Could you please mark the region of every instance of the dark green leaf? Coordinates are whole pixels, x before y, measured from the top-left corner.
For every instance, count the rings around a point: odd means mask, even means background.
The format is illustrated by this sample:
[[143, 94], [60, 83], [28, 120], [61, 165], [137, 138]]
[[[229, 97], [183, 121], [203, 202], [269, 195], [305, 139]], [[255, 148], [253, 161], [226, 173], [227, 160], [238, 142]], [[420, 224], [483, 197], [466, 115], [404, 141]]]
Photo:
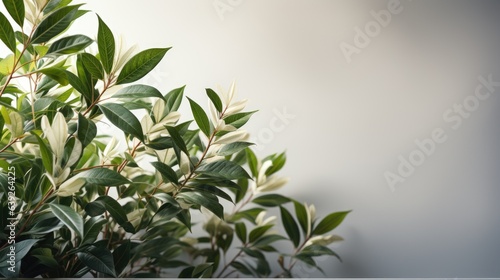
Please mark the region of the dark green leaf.
[[105, 71], [109, 74], [112, 71], [115, 52], [115, 40], [113, 34], [109, 28], [99, 16], [98, 17], [99, 23], [97, 41], [99, 53], [100, 58]]
[[330, 249], [328, 247], [320, 245], [311, 245], [306, 247], [302, 250], [298, 256], [307, 256], [311, 257], [327, 255], [332, 256], [334, 256], [341, 261], [342, 261], [340, 257], [340, 256]]
[[228, 124], [229, 124], [237, 128], [239, 128], [243, 126], [250, 118], [252, 114], [253, 114], [257, 111], [253, 111], [251, 112], [244, 112], [231, 115], [225, 118], [224, 119], [225, 123]]
[[[9, 256], [11, 246], [7, 246], [0, 251], [0, 273], [3, 273], [5, 278], [17, 278], [19, 274], [20, 270], [20, 266], [21, 262], [31, 249], [33, 245], [39, 241], [38, 239], [25, 239], [27, 240], [20, 241], [15, 243], [15, 251], [14, 255], [15, 255], [16, 262], [15, 266], [10, 266], [8, 261], [10, 261]], [[7, 269], [10, 267], [14, 267], [14, 271]]]
[[159, 171], [165, 181], [175, 183], [173, 184], [178, 184], [178, 180], [176, 172], [169, 166], [168, 165], [161, 162], [153, 162], [151, 163], [153, 166], [158, 171]]
[[139, 85], [133, 85], [120, 89], [117, 93], [113, 95], [113, 98], [140, 98], [155, 97], [163, 99], [163, 95], [155, 88], [151, 86], [137, 84]]
[[113, 256], [114, 264], [116, 273], [118, 274], [122, 272], [125, 269], [129, 262], [131, 257], [130, 254], [131, 248], [131, 244], [130, 240], [125, 240], [125, 242], [115, 249], [112, 254]]
[[152, 140], [145, 144], [147, 146], [153, 149], [158, 150], [163, 150], [174, 147], [174, 145], [173, 141], [171, 137], [159, 137], [157, 138]]
[[199, 185], [201, 186], [196, 186], [192, 188], [194, 189], [203, 192], [207, 192], [215, 195], [225, 199], [226, 200], [230, 202], [233, 202], [232, 198], [225, 192], [219, 188], [215, 187], [217, 186], [207, 185]]
[[293, 217], [286, 208], [282, 207], [280, 207], [280, 211], [283, 224], [286, 232], [296, 249], [299, 245], [300, 241], [300, 235], [297, 223]]
[[95, 168], [90, 170], [82, 172], [79, 177], [85, 178], [88, 184], [92, 184], [102, 186], [117, 186], [130, 183], [130, 181], [115, 171], [105, 168]]
[[83, 237], [84, 233], [84, 225], [82, 217], [70, 207], [63, 205], [50, 203], [49, 205], [54, 215], [69, 228], [75, 232], [79, 237]]
[[126, 133], [130, 134], [134, 136], [143, 142], [144, 138], [141, 125], [137, 118], [129, 110], [125, 108], [122, 105], [109, 103], [107, 104], [102, 104], [98, 105], [101, 110], [104, 114], [113, 124]]
[[277, 194], [270, 194], [266, 195], [263, 195], [254, 199], [253, 202], [259, 205], [267, 207], [271, 207], [278, 206], [291, 201], [290, 199], [284, 196]]
[[194, 277], [199, 274], [201, 274], [206, 270], [213, 267], [213, 263], [203, 263], [205, 264], [201, 264], [197, 266], [196, 266], [192, 273], [193, 278]]
[[51, 68], [46, 68], [35, 71], [33, 72], [36, 73], [42, 73], [54, 80], [58, 82], [60, 84], [64, 86], [68, 84], [69, 82], [68, 78], [67, 71], [64, 70], [58, 67], [49, 67]]
[[285, 238], [282, 236], [274, 234], [270, 234], [272, 235], [266, 235], [261, 238], [254, 243], [253, 246], [256, 247], [261, 247], [266, 246], [270, 244], [280, 240], [284, 240]]
[[90, 203], [85, 207], [85, 211], [91, 214], [95, 207], [100, 210], [104, 208], [108, 211], [111, 216], [117, 223], [123, 227], [126, 232], [135, 233], [135, 229], [130, 223], [127, 218], [126, 213], [122, 206], [114, 199], [108, 196], [100, 196], [94, 201]]
[[283, 152], [273, 159], [272, 160], [272, 166], [266, 171], [266, 175], [268, 176], [273, 174], [278, 171], [283, 167], [286, 162], [286, 154]]
[[32, 43], [38, 44], [43, 43], [48, 41], [59, 34], [67, 28], [68, 28], [74, 19], [76, 15], [79, 5], [69, 6], [59, 9], [44, 19], [37, 27], [33, 35]]
[[92, 104], [95, 100], [95, 98], [93, 90], [88, 87], [88, 85], [77, 76], [71, 72], [67, 71], [66, 70], [66, 75], [68, 79], [69, 84], [77, 91], [81, 94], [83, 95], [87, 102], [87, 104]]
[[16, 0], [3, 0], [3, 3], [5, 7], [11, 16], [17, 24], [21, 27], [23, 27], [24, 20], [25, 16], [25, 10], [24, 1]]
[[260, 208], [252, 208], [247, 210], [246, 210], [235, 213], [235, 214], [232, 219], [234, 221], [244, 218], [251, 222], [255, 224], [255, 220], [257, 216], [260, 212], [264, 211], [266, 209]]
[[82, 50], [89, 46], [93, 41], [92, 39], [84, 35], [72, 35], [67, 37], [62, 38], [52, 43], [48, 50], [47, 54], [72, 54]]
[[115, 269], [113, 259], [113, 257], [111, 253], [108, 249], [104, 247], [90, 246], [89, 248], [83, 251], [77, 253], [78, 258], [87, 266], [93, 270], [109, 275], [113, 277], [116, 277]]
[[176, 218], [189, 229], [190, 232], [191, 230], [191, 217], [189, 209], [184, 209], [176, 215]]
[[38, 135], [34, 134], [37, 138], [43, 165], [48, 172], [48, 173], [52, 174], [53, 170], [53, 156], [51, 152], [45, 143]]
[[249, 167], [251, 171], [253, 177], [257, 177], [258, 173], [258, 161], [254, 153], [251, 149], [246, 149], [247, 159]]
[[231, 266], [240, 272], [246, 275], [253, 275], [253, 274], [250, 269], [249, 269], [243, 264], [242, 263], [237, 261], [233, 261], [231, 264]]
[[194, 118], [201, 131], [208, 137], [210, 137], [211, 130], [210, 127], [210, 123], [206, 114], [202, 108], [195, 102], [189, 98], [188, 98]]
[[148, 73], [159, 63], [166, 53], [170, 48], [158, 48], [152, 49], [145, 50], [137, 54], [130, 59], [124, 66], [119, 75], [117, 79], [117, 84], [121, 84], [134, 82], [143, 77]]
[[323, 219], [321, 221], [315, 228], [313, 231], [313, 234], [318, 235], [324, 234], [334, 229], [339, 225], [340, 225], [346, 216], [350, 211], [346, 211], [342, 212], [338, 212], [332, 213], [327, 216]]
[[166, 94], [164, 98], [166, 101], [165, 111], [165, 115], [173, 111], [177, 111], [179, 109], [182, 99], [185, 86], [181, 87], [173, 90]]
[[78, 138], [81, 142], [83, 147], [85, 147], [89, 144], [90, 144], [97, 134], [97, 128], [94, 122], [90, 121], [80, 114], [78, 116], [78, 131], [77, 136]]
[[16, 41], [14, 31], [8, 20], [3, 13], [0, 12], [0, 38], [9, 49], [14, 53], [16, 52]]
[[207, 94], [210, 99], [219, 113], [223, 111], [222, 102], [220, 99], [220, 98], [216, 92], [209, 88], [207, 88], [206, 91]]
[[308, 230], [309, 225], [308, 224], [308, 220], [307, 215], [308, 209], [306, 209], [304, 205], [296, 201], [294, 201], [294, 206], [297, 219], [303, 231], [304, 235], [306, 235]]
[[252, 243], [259, 239], [261, 237], [270, 229], [274, 226], [273, 224], [269, 224], [269, 225], [260, 226], [253, 228], [249, 235], [249, 242]]
[[224, 219], [223, 207], [218, 201], [217, 197], [214, 195], [209, 195], [205, 193], [204, 194], [197, 192], [186, 192], [180, 193], [177, 197], [185, 200], [186, 202], [197, 205], [200, 205], [206, 208], [210, 211], [214, 213], [215, 215], [221, 219]]
[[230, 180], [244, 178], [250, 178], [247, 172], [240, 166], [230, 161], [221, 160], [223, 161], [218, 161], [207, 164], [200, 167], [196, 170], [196, 173], [199, 173], [217, 177], [221, 177]]
[[223, 156], [228, 156], [241, 151], [248, 147], [255, 144], [247, 142], [233, 142], [235, 143], [230, 143], [223, 146], [217, 153], [218, 155]]
[[235, 223], [235, 230], [238, 237], [244, 245], [247, 241], [247, 232], [246, 225], [242, 222], [237, 222], [239, 223]]
[[182, 151], [188, 155], [189, 155], [186, 145], [183, 139], [176, 128], [168, 126], [165, 126], [167, 130], [175, 145]]
[[100, 61], [94, 56], [90, 54], [86, 53], [83, 53], [78, 56], [81, 60], [83, 65], [86, 69], [94, 78], [99, 79], [104, 79], [104, 70], [102, 65]]
[[89, 245], [95, 242], [101, 230], [103, 225], [106, 224], [106, 220], [105, 220], [100, 217], [93, 217], [86, 222], [85, 221], [84, 228], [84, 237], [83, 237], [81, 245]]

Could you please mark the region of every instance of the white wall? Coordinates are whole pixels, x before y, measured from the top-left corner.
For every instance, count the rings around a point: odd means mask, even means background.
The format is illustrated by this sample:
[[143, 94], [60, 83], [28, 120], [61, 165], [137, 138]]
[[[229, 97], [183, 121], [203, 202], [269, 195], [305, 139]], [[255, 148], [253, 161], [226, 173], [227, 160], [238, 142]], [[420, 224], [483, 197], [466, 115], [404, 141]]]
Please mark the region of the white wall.
[[[323, 215], [330, 211], [354, 209], [337, 232], [347, 240], [336, 245], [336, 251], [344, 258], [344, 264], [327, 258], [320, 261], [330, 277], [498, 277], [500, 273], [500, 220], [497, 215], [500, 209], [497, 200], [500, 196], [498, 167], [500, 163], [498, 113], [500, 86], [455, 130], [442, 116], [447, 110], [474, 93], [480, 75], [500, 81], [499, 3], [492, 1], [401, 1], [401, 13], [393, 15], [391, 20], [348, 64], [339, 46], [343, 42], [354, 44], [355, 27], [364, 28], [373, 18], [369, 11], [386, 9], [389, 1], [309, 0], [152, 0], [145, 1], [119, 0], [89, 0], [86, 7], [100, 15], [116, 34], [123, 34], [128, 44], [138, 44], [140, 48], [173, 46], [157, 70], [144, 81], [164, 91], [186, 84], [187, 94], [196, 100], [205, 102], [204, 88], [221, 84], [227, 87], [234, 78], [237, 82], [239, 97], [250, 99], [249, 108], [260, 110], [248, 125], [248, 130], [256, 135], [260, 155], [287, 150], [289, 161], [283, 172], [292, 179], [285, 192], [317, 205]], [[392, 192], [384, 177], [386, 171], [397, 172], [400, 154], [406, 158], [417, 148], [414, 140], [428, 138], [435, 128], [442, 128], [447, 138], [446, 142], [437, 145], [433, 154]], [[87, 15], [82, 23], [71, 28], [76, 33], [95, 34], [97, 27], [95, 15]], [[295, 118], [269, 136], [270, 122], [284, 109]], [[219, 16], [213, 3], [232, 3], [235, 7]], [[304, 269], [301, 276], [322, 276]]]

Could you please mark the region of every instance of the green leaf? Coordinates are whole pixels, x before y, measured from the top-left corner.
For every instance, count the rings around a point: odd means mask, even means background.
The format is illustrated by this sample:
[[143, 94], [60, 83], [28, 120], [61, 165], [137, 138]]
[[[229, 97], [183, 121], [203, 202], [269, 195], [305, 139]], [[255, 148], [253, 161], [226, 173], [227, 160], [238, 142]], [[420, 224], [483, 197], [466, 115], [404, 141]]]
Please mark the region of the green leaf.
[[115, 270], [117, 274], [122, 272], [127, 266], [130, 260], [130, 251], [132, 247], [130, 240], [125, 240], [124, 243], [117, 247], [113, 252], [113, 261], [115, 266]]
[[252, 243], [259, 239], [261, 237], [270, 229], [274, 226], [273, 224], [269, 224], [269, 225], [260, 226], [253, 228], [249, 235], [249, 242]]
[[93, 40], [85, 35], [73, 35], [66, 37], [62, 38], [52, 43], [47, 52], [47, 54], [71, 54], [75, 53], [84, 49], [91, 44], [92, 44]]
[[165, 126], [167, 130], [175, 145], [182, 151], [188, 155], [189, 155], [186, 145], [183, 139], [177, 129], [173, 127], [169, 126]]
[[111, 253], [108, 249], [104, 247], [91, 246], [84, 251], [78, 252], [77, 255], [81, 262], [93, 270], [109, 275], [113, 277], [117, 277], [115, 271], [114, 263], [113, 261], [113, 257]]
[[253, 274], [250, 269], [245, 266], [245, 265], [240, 262], [236, 261], [232, 261], [230, 265], [238, 271], [246, 275], [253, 275]]
[[223, 156], [228, 156], [239, 152], [252, 145], [254, 145], [253, 143], [245, 142], [233, 142], [235, 143], [230, 143], [223, 146], [217, 153], [218, 155]]
[[[23, 259], [28, 253], [33, 245], [37, 243], [40, 240], [36, 239], [27, 239], [17, 242], [16, 243], [15, 250], [16, 260], [19, 261]], [[7, 250], [11, 250], [9, 249], [11, 248], [7, 247], [6, 248], [2, 250], [0, 252], [4, 253], [3, 252], [5, 249], [5, 254], [1, 254], [0, 257], [1, 262], [2, 266], [8, 259]]]
[[243, 244], [247, 242], [247, 231], [245, 223], [241, 222], [237, 222], [239, 223], [235, 223], [235, 228], [236, 234]]
[[3, 0], [3, 3], [5, 7], [11, 16], [17, 24], [21, 27], [23, 27], [24, 20], [25, 16], [25, 10], [24, 1], [14, 0]]
[[191, 233], [191, 217], [189, 209], [185, 209], [181, 211], [180, 211], [176, 216], [177, 219], [188, 228]]
[[166, 94], [164, 98], [166, 102], [165, 111], [165, 115], [173, 111], [177, 111], [179, 109], [182, 99], [185, 86], [181, 87], [173, 90]]
[[115, 52], [115, 40], [113, 34], [109, 28], [99, 16], [98, 17], [99, 23], [97, 41], [99, 53], [100, 58], [105, 71], [109, 74], [112, 71]]
[[83, 237], [81, 245], [89, 245], [95, 242], [101, 230], [103, 225], [106, 224], [106, 220], [105, 220], [100, 217], [93, 217], [86, 222], [85, 221], [84, 228], [84, 237]]
[[[123, 208], [117, 201], [110, 197], [105, 195], [99, 197], [94, 201], [86, 205], [85, 210], [89, 215], [92, 215], [100, 212], [102, 215], [102, 209], [106, 209], [114, 220], [121, 226], [122, 226], [124, 230], [131, 233], [135, 233], [135, 229], [130, 223], [127, 218], [125, 210]], [[94, 211], [97, 213], [92, 213]]]
[[256, 111], [251, 111], [253, 112], [244, 112], [231, 115], [225, 118], [224, 119], [225, 123], [229, 125], [231, 125], [237, 128], [239, 128], [246, 124], [250, 118]]
[[143, 77], [153, 69], [159, 63], [166, 53], [170, 48], [156, 48], [154, 49], [150, 49], [140, 52], [131, 58], [124, 66], [119, 75], [117, 79], [117, 84], [121, 84], [134, 82]]
[[16, 52], [16, 41], [14, 31], [8, 20], [3, 13], [0, 12], [0, 38], [9, 49], [14, 53]]
[[228, 201], [234, 203], [231, 197], [225, 192], [219, 188], [215, 186], [209, 185], [202, 185], [198, 186], [192, 187], [196, 190], [203, 192], [207, 192], [223, 198]]
[[299, 231], [298, 226], [295, 220], [288, 210], [282, 207], [280, 207], [280, 211], [283, 224], [286, 232], [296, 249], [299, 245], [300, 241], [300, 235]]
[[272, 159], [272, 166], [266, 171], [266, 175], [268, 176], [273, 174], [278, 171], [285, 165], [286, 161], [286, 154], [283, 152], [276, 157]]
[[174, 145], [173, 141], [171, 137], [159, 137], [157, 138], [152, 140], [145, 144], [146, 146], [156, 150], [163, 150], [174, 147]]
[[202, 108], [194, 101], [189, 98], [188, 98], [194, 118], [201, 131], [208, 137], [210, 137], [210, 123], [208, 118], [206, 114]]
[[50, 203], [49, 205], [54, 215], [69, 228], [75, 232], [79, 237], [84, 237], [84, 225], [82, 217], [70, 207], [63, 205]]
[[163, 99], [163, 95], [155, 88], [151, 86], [137, 84], [139, 85], [132, 85], [121, 89], [111, 97], [115, 98], [140, 98], [155, 97]]
[[115, 270], [117, 274], [121, 273], [126, 267], [128, 264], [130, 260], [131, 243], [130, 240], [125, 240], [125, 242], [115, 249], [112, 254], [114, 262]]
[[307, 215], [308, 209], [306, 209], [304, 205], [296, 201], [294, 201], [294, 206], [297, 219], [303, 231], [304, 235], [306, 235], [309, 226], [308, 224], [308, 220]]
[[58, 67], [49, 67], [51, 68], [46, 68], [35, 71], [32, 73], [42, 73], [54, 80], [56, 81], [63, 86], [68, 85], [69, 81], [68, 76], [66, 71]]
[[284, 196], [277, 194], [270, 194], [266, 195], [263, 195], [256, 198], [252, 201], [254, 203], [262, 206], [269, 207], [273, 207], [281, 205], [287, 203], [291, 201], [290, 199]]
[[105, 168], [95, 168], [90, 170], [82, 172], [79, 177], [85, 178], [88, 184], [103, 186], [117, 186], [130, 183], [130, 181], [115, 171]]
[[255, 224], [255, 220], [259, 213], [260, 213], [266, 209], [260, 208], [252, 208], [247, 210], [246, 210], [235, 213], [233, 217], [232, 218], [233, 221], [236, 221], [240, 219], [244, 218], [251, 222]]
[[94, 78], [99, 79], [104, 79], [104, 70], [102, 65], [100, 61], [94, 56], [90, 54], [86, 53], [79, 54], [79, 56], [81, 60], [83, 65], [86, 69]]
[[254, 243], [253, 246], [256, 247], [264, 247], [270, 244], [280, 240], [284, 240], [285, 238], [282, 236], [274, 234], [270, 234], [272, 235], [266, 235], [261, 238]]
[[124, 132], [134, 136], [143, 142], [144, 142], [144, 136], [142, 131], [142, 127], [140, 123], [136, 117], [127, 109], [121, 105], [117, 104], [107, 103], [109, 104], [100, 104], [98, 105], [101, 110], [104, 114], [110, 121], [112, 123]]
[[202, 194], [201, 193], [192, 191], [193, 192], [186, 192], [180, 193], [177, 197], [185, 200], [186, 202], [197, 205], [200, 205], [206, 208], [210, 211], [214, 213], [215, 215], [221, 219], [224, 219], [223, 207], [218, 201], [217, 197], [213, 195], [207, 195], [206, 193]]
[[77, 76], [71, 72], [67, 71], [65, 71], [66, 74], [70, 85], [83, 96], [89, 105], [95, 101], [94, 91], [90, 89], [84, 81], [83, 81]]
[[216, 92], [209, 88], [207, 88], [206, 91], [207, 94], [210, 99], [219, 113], [223, 111], [223, 107], [222, 102], [220, 98]]
[[59, 34], [67, 28], [71, 24], [75, 17], [78, 9], [82, 5], [77, 5], [73, 6], [68, 6], [57, 10], [44, 19], [37, 27], [33, 35], [32, 43], [38, 44], [43, 43], [48, 41]]
[[43, 165], [48, 172], [48, 173], [52, 174], [53, 170], [53, 156], [51, 152], [45, 143], [38, 135], [34, 134], [36, 138], [37, 138]]
[[152, 162], [153, 167], [160, 173], [165, 181], [175, 183], [173, 184], [178, 184], [178, 180], [176, 172], [169, 166], [168, 165], [161, 162]]
[[248, 174], [241, 166], [234, 163], [230, 161], [222, 160], [203, 165], [196, 170], [196, 173], [204, 174], [217, 177], [221, 177], [230, 180], [244, 178], [251, 178]]
[[250, 149], [246, 149], [247, 161], [253, 177], [257, 177], [258, 173], [258, 161], [256, 156], [252, 150]]
[[93, 121], [86, 119], [83, 115], [79, 114], [78, 117], [78, 129], [77, 136], [80, 141], [81, 142], [83, 147], [85, 147], [92, 142], [92, 140], [96, 137], [97, 133], [97, 128]]
[[328, 247], [320, 245], [311, 245], [306, 247], [297, 255], [300, 256], [305, 256], [312, 257], [321, 256], [325, 255], [334, 256], [342, 262], [340, 256], [330, 249]]
[[206, 270], [213, 267], [213, 263], [203, 263], [205, 264], [201, 264], [197, 266], [196, 266], [192, 273], [193, 278], [196, 275], [200, 274]]
[[348, 213], [352, 212], [350, 211], [346, 211], [342, 212], [338, 212], [332, 213], [327, 216], [323, 219], [321, 221], [315, 228], [313, 231], [313, 234], [318, 235], [320, 235], [328, 232], [334, 229], [339, 225], [340, 225]]

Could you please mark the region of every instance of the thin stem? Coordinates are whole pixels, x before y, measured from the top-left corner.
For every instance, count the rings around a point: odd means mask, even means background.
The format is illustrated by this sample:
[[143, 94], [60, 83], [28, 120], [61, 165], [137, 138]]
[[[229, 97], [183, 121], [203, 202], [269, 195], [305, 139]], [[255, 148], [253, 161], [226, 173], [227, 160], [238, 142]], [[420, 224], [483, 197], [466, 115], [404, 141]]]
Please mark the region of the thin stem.
[[[295, 251], [293, 255], [294, 256], [296, 256], [303, 248], [309, 240], [311, 237], [312, 236], [307, 236], [304, 241]], [[290, 264], [288, 270], [289, 272], [293, 268], [297, 261], [297, 259], [294, 259], [293, 262], [291, 257], [290, 262]]]
[[[215, 278], [220, 278], [223, 273], [225, 272], [232, 262], [233, 262], [243, 253], [243, 249], [239, 249], [241, 250], [235, 255], [231, 261], [225, 264], [225, 265], [219, 273]], [[246, 248], [247, 244], [244, 244], [244, 248]]]
[[15, 143], [20, 139], [22, 138], [19, 137], [17, 137], [14, 139], [8, 144], [3, 148], [0, 151], [1, 154], [3, 152]]
[[[39, 209], [43, 204], [50, 196], [54, 191], [54, 189], [51, 189], [42, 199], [35, 207], [31, 213], [29, 215], [26, 220], [23, 224], [20, 229], [17, 233], [15, 237], [17, 240], [17, 237], [21, 235], [26, 228], [29, 222], [32, 218], [33, 216]], [[0, 250], [8, 245], [8, 243], [5, 243], [4, 245], [0, 247]]]
[[215, 130], [214, 130], [210, 137], [208, 141], [207, 146], [199, 160], [197, 164], [195, 165], [194, 165], [193, 169], [182, 183], [173, 196], [175, 198], [180, 191], [184, 188], [189, 180], [194, 176], [196, 169], [200, 166], [202, 162], [205, 158], [211, 146], [216, 134], [219, 131]]

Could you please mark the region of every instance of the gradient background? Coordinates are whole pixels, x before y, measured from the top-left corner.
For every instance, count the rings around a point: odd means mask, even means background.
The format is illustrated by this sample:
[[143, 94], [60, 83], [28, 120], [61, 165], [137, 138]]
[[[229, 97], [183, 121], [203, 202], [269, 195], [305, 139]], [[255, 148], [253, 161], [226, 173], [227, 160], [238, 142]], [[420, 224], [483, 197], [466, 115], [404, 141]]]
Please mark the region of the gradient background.
[[[322, 257], [318, 262], [331, 277], [500, 277], [500, 233], [499, 204], [500, 128], [497, 124], [500, 88], [486, 100], [455, 131], [443, 118], [444, 112], [474, 93], [480, 75], [500, 81], [500, 1], [401, 1], [402, 11], [391, 19], [361, 52], [352, 56], [352, 62], [348, 64], [338, 45], [343, 42], [353, 44], [356, 26], [363, 29], [373, 18], [369, 11], [386, 9], [388, 1], [316, 0], [219, 0], [223, 3], [233, 3], [232, 10], [219, 15], [214, 7], [215, 0], [150, 0], [146, 1], [118, 0], [88, 0], [85, 7], [98, 13], [116, 34], [123, 34], [128, 45], [137, 44], [141, 48], [173, 46], [157, 69], [142, 81], [165, 91], [186, 84], [187, 95], [200, 102], [206, 100], [204, 88], [221, 84], [227, 88], [233, 79], [237, 81], [238, 97], [250, 99], [248, 108], [260, 110], [246, 127], [255, 136], [259, 155], [287, 151], [289, 161], [282, 173], [292, 179], [283, 192], [317, 205], [320, 214], [349, 209], [354, 210], [337, 230], [346, 240], [333, 246], [345, 262]], [[397, 172], [399, 154], [406, 158], [416, 147], [414, 140], [428, 138], [435, 128], [442, 128], [448, 137], [421, 166], [392, 192], [384, 177], [384, 171]], [[69, 31], [95, 36], [97, 29], [97, 18], [89, 14]], [[270, 122], [285, 108], [294, 118], [279, 131], [271, 131]], [[298, 276], [311, 277], [322, 275], [306, 268], [299, 268]], [[182, 109], [185, 119], [191, 116], [185, 102]]]

